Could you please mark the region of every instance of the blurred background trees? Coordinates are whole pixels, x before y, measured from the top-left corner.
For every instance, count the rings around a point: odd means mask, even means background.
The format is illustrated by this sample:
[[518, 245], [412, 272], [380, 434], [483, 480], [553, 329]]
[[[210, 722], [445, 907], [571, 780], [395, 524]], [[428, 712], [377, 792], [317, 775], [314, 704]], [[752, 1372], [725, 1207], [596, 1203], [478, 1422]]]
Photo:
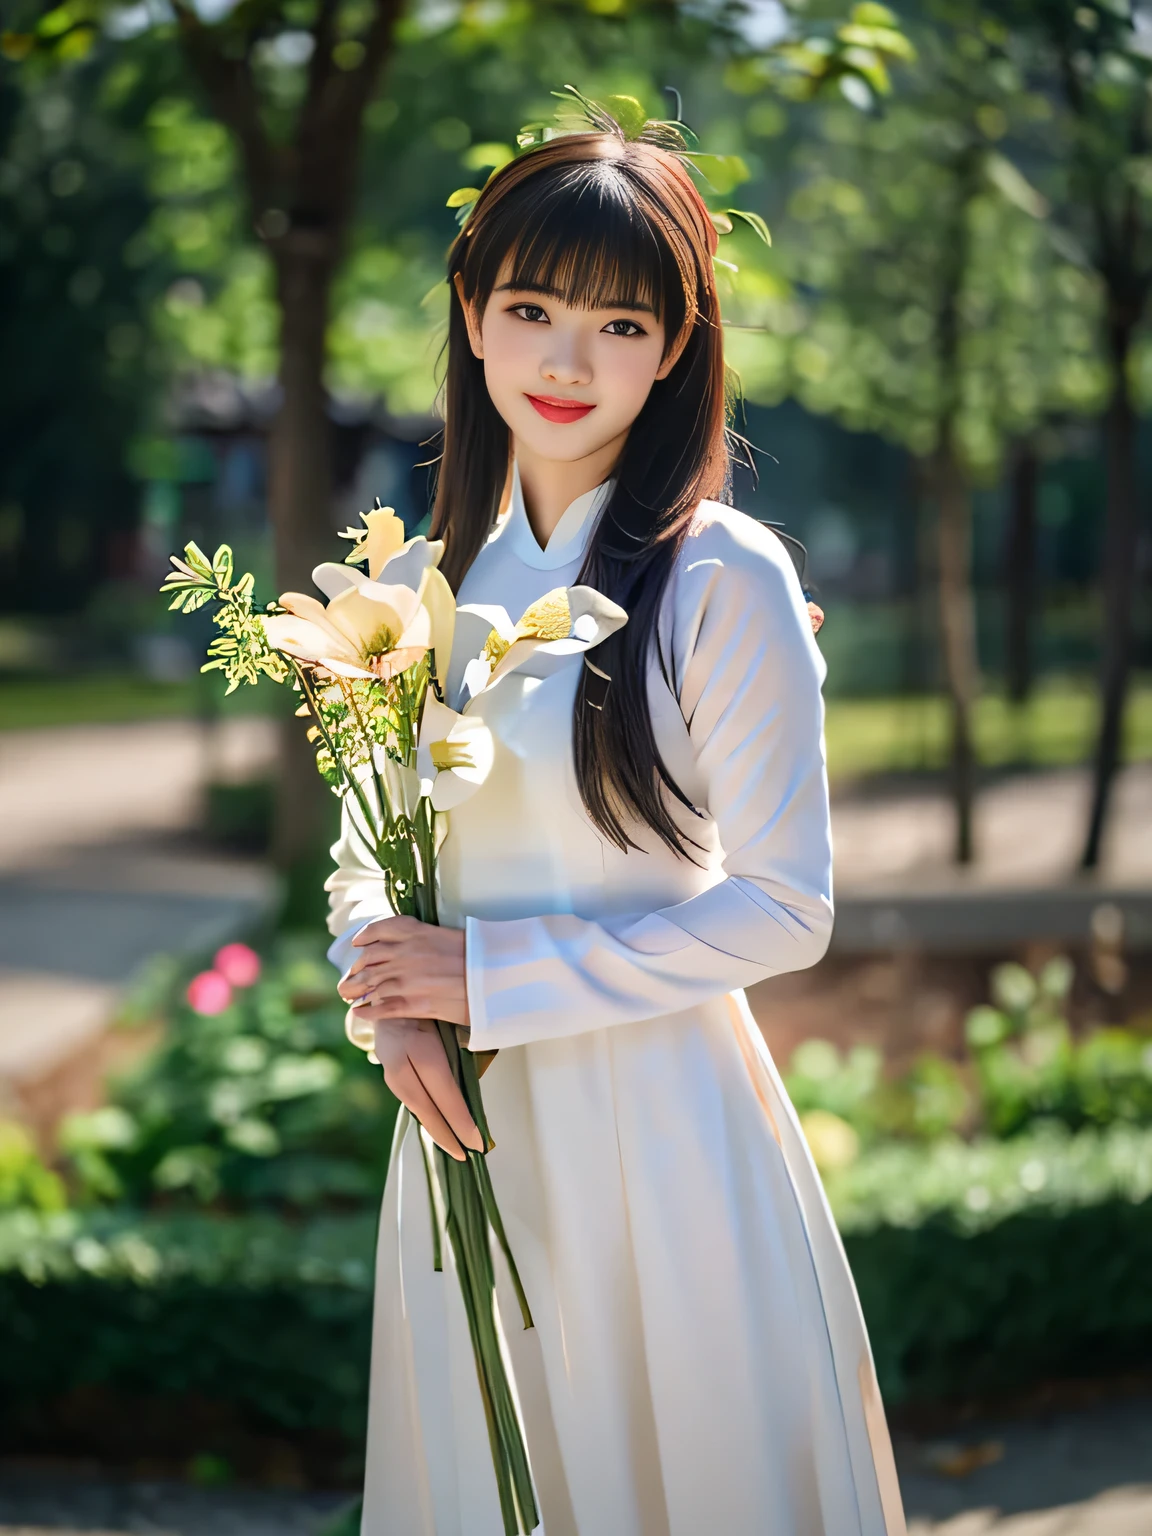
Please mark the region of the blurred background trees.
[[[445, 197], [508, 159], [519, 123], [551, 114], [551, 92], [571, 78], [591, 95], [634, 94], [654, 116], [674, 114], [669, 85], [681, 93], [685, 117], [741, 184], [740, 203], [768, 217], [774, 249], [737, 228], [721, 255], [741, 269], [725, 299], [731, 357], [744, 382], [744, 431], [764, 450], [759, 485], [738, 479], [738, 503], [785, 521], [811, 544], [815, 577], [831, 596], [832, 689], [880, 694], [947, 691], [958, 859], [971, 857], [977, 699], [986, 683], [1023, 702], [1036, 676], [1098, 668], [1102, 703], [1086, 864], [1097, 858], [1133, 660], [1146, 664], [1149, 635], [1135, 598], [1142, 578], [1140, 413], [1145, 399], [1147, 80], [1143, 36], [1132, 14], [1063, 0], [926, 3], [897, 18], [880, 6], [674, 5], [668, 0], [551, 0], [546, 4], [393, 4], [391, 0], [179, 0], [170, 8], [95, 0], [30, 0], [9, 10], [0, 50], [0, 305], [5, 313], [0, 521], [7, 612], [70, 611], [77, 634], [90, 637], [111, 590], [150, 640], [164, 620], [146, 592], [160, 557], [190, 534], [252, 542], [283, 586], [302, 586], [339, 525], [378, 491], [415, 526], [426, 511], [445, 249], [454, 228]], [[323, 800], [293, 733], [278, 818], [281, 863], [305, 860], [321, 836]], [[175, 653], [145, 646], [115, 664]]]
[[1087, 869], [1097, 865], [1111, 787], [1119, 763], [1123, 715], [1132, 655], [1133, 604], [1138, 578], [1140, 521], [1137, 479], [1137, 412], [1135, 355], [1152, 287], [1152, 122], [1149, 105], [1152, 64], [1148, 48], [1147, 17], [1134, 6], [1104, 4], [1070, 5], [1043, 0], [1008, 12], [1008, 22], [1019, 30], [1029, 78], [1056, 103], [1056, 135], [1043, 146], [1058, 199], [1057, 234], [1073, 259], [1094, 275], [1101, 293], [1100, 344], [1109, 377], [1103, 428], [1106, 464], [1105, 530], [1101, 579], [1104, 614], [1099, 668], [1101, 705], [1093, 799], [1082, 862]]

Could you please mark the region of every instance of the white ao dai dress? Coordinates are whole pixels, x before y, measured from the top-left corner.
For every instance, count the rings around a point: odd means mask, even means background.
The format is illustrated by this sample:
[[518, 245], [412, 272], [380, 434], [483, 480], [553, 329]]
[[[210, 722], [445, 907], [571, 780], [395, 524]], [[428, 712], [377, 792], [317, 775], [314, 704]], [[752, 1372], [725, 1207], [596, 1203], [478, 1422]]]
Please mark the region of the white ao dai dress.
[[[703, 851], [692, 864], [641, 834], [642, 851], [619, 852], [594, 829], [581, 804], [572, 764], [571, 719], [582, 657], [536, 654], [473, 701], [495, 736], [495, 765], [482, 789], [452, 813], [439, 858], [442, 921], [465, 928], [472, 1048], [500, 1050], [482, 1085], [493, 1138], [490, 1172], [536, 1326], [525, 1333], [498, 1256], [500, 1305], [546, 1536], [901, 1536], [904, 1524], [887, 1431], [854, 1284], [797, 1120], [741, 988], [820, 959], [832, 928], [830, 839], [820, 688], [824, 669], [795, 573], [778, 538], [753, 520], [720, 504], [703, 503], [665, 596], [658, 636], [667, 676], [653, 657], [649, 694], [656, 739], [670, 774], [703, 815], [679, 820]], [[379, 1238], [363, 1536], [503, 1536], [469, 1335], [447, 1244], [444, 1274], [434, 1274], [425, 1172], [413, 1122], [388, 1177]], [[543, 550], [532, 533], [515, 474], [511, 505], [466, 575], [458, 601], [502, 605], [513, 620], [549, 589], [575, 583], [606, 486], [572, 503]], [[380, 875], [346, 834], [332, 881], [332, 961], [345, 970], [358, 929], [389, 912]], [[465, 655], [453, 657], [447, 700], [457, 707]]]

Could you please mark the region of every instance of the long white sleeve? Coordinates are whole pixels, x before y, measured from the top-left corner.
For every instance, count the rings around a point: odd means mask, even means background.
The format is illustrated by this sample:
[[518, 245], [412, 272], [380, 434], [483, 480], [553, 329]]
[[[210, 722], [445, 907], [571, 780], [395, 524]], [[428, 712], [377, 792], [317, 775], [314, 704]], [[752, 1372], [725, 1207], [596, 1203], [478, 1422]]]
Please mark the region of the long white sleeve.
[[705, 799], [701, 804], [716, 825], [726, 878], [690, 899], [646, 915], [599, 922], [565, 914], [502, 921], [467, 919], [467, 980], [473, 1050], [508, 1047], [673, 1013], [772, 975], [810, 966], [825, 953], [832, 926], [830, 831], [820, 689], [824, 668], [796, 577], [779, 539], [749, 519], [730, 514], [698, 540], [690, 540], [669, 596], [674, 677]]
[[355, 957], [352, 940], [370, 922], [395, 915], [386, 895], [384, 874], [357, 828], [361, 815], [347, 798], [343, 803], [340, 836], [330, 850], [337, 867], [324, 883], [331, 899], [327, 926], [335, 938], [327, 952], [329, 959], [343, 975]]

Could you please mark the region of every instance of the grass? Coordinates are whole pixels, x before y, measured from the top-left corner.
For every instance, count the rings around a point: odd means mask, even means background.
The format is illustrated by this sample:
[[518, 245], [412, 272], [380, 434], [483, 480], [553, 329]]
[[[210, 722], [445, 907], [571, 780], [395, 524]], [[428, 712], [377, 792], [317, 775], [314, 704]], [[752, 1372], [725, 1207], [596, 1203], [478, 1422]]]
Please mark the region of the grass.
[[[937, 695], [905, 698], [830, 699], [827, 708], [827, 736], [830, 777], [843, 779], [881, 772], [940, 770], [948, 764], [949, 712], [947, 700]], [[1079, 764], [1090, 760], [1098, 718], [1097, 700], [1091, 685], [1064, 680], [1043, 685], [1023, 708], [1012, 707], [1001, 694], [988, 693], [979, 699], [975, 714], [976, 747], [980, 762], [987, 767], [1022, 765], [1043, 767]], [[1131, 690], [1125, 725], [1124, 756], [1127, 761], [1152, 759], [1152, 680], [1143, 678]]]
[[41, 678], [23, 676], [0, 678], [0, 731], [51, 727], [65, 724], [116, 723], [195, 716], [210, 708], [229, 713], [274, 713], [277, 701], [275, 688], [266, 685], [258, 690], [242, 688], [226, 700], [220, 679], [202, 680], [198, 676], [177, 682], [155, 682], [126, 672]]

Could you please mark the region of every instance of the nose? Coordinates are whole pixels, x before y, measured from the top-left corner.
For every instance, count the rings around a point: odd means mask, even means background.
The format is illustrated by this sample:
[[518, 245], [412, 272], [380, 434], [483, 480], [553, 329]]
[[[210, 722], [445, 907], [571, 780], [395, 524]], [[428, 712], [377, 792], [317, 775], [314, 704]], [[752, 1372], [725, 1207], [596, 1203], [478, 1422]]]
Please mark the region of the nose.
[[590, 359], [579, 335], [575, 330], [569, 331], [563, 326], [552, 326], [550, 330], [549, 345], [541, 362], [540, 370], [542, 378], [552, 384], [575, 386], [586, 385], [592, 381], [592, 369]]

